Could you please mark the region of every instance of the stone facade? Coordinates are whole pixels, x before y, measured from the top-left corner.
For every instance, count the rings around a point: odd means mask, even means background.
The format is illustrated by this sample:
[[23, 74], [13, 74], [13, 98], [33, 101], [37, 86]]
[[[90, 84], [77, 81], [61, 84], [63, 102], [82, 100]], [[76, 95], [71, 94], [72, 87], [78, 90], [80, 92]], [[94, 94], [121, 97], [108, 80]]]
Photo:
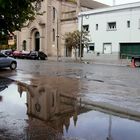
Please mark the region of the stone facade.
[[[34, 21], [29, 21], [25, 26], [20, 32], [18, 31], [16, 32], [17, 38], [17, 49], [20, 50], [32, 51], [31, 50], [41, 51], [45, 52], [48, 56], [58, 56], [56, 55], [62, 56], [66, 56], [65, 39], [65, 34], [66, 32], [70, 32], [75, 30], [78, 29], [78, 22], [77, 18], [78, 14], [81, 10], [84, 11], [90, 9], [102, 7], [106, 7], [107, 6], [91, 0], [87, 0], [87, 2], [85, 5], [85, 1], [80, 0], [74, 1], [76, 0], [38, 0], [38, 3], [35, 3], [36, 9], [36, 16]], [[92, 3], [92, 5], [89, 2], [89, 6], [87, 5], [88, 1]]]

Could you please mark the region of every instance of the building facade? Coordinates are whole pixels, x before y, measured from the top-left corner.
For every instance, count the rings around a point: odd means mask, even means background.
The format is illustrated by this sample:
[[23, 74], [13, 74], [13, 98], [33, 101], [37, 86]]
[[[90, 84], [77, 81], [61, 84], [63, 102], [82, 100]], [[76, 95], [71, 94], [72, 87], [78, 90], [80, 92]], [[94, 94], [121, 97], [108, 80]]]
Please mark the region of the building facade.
[[34, 2], [36, 12], [36, 16], [34, 21], [30, 21], [26, 24], [24, 28], [22, 28], [20, 32], [18, 31], [16, 32], [17, 38], [17, 49], [20, 50], [25, 50], [29, 51], [33, 50], [37, 51], [41, 51], [45, 52], [48, 56], [66, 56], [65, 40], [65, 36], [66, 32], [70, 32], [78, 29], [78, 13], [81, 11], [87, 11], [87, 10], [96, 8], [105, 7], [106, 5], [90, 0], [85, 1], [83, 0], [38, 0], [35, 4]]
[[83, 26], [82, 30], [84, 27], [88, 27], [89, 37], [90, 35], [90, 41], [89, 45], [88, 50], [92, 51], [96, 54], [111, 54], [116, 55], [116, 58], [125, 57], [130, 55], [134, 55], [140, 54], [140, 3], [139, 2], [135, 3], [131, 3], [122, 5], [118, 5], [111, 7], [101, 9], [93, 10], [85, 12], [81, 12], [79, 15], [79, 30], [81, 29], [81, 25]]

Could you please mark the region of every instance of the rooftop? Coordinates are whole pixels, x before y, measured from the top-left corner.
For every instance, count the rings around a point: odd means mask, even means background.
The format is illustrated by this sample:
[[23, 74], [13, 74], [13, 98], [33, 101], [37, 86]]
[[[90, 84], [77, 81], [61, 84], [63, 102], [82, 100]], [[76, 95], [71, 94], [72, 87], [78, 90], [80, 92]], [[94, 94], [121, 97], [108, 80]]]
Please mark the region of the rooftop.
[[99, 2], [92, 0], [80, 0], [80, 2], [81, 6], [90, 8], [94, 9], [98, 8], [109, 7], [109, 6]]
[[112, 6], [98, 9], [93, 10], [95, 9], [83, 12], [80, 13], [79, 16], [82, 15], [89, 15], [101, 13], [115, 11], [119, 10], [123, 10], [132, 8], [136, 8], [140, 7], [140, 2], [134, 2], [136, 3], [131, 3], [119, 5]]

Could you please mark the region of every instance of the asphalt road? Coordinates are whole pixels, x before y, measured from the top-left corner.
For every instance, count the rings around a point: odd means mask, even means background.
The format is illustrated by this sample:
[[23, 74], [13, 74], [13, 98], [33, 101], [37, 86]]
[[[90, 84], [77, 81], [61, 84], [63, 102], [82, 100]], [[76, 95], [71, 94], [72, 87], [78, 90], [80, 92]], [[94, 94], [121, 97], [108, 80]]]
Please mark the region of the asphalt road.
[[[37, 139], [49, 137], [60, 136], [57, 130], [53, 130], [56, 124], [59, 129], [62, 129], [64, 138], [66, 140], [70, 138], [73, 140], [83, 138], [91, 140], [96, 138], [99, 140], [105, 139], [109, 132], [103, 130], [110, 130], [112, 125], [112, 129], [113, 137], [119, 140], [127, 139], [128, 140], [134, 139], [135, 140], [139, 140], [140, 120], [140, 69], [138, 68], [123, 67], [111, 65], [105, 65], [89, 64], [66, 62], [68, 63], [61, 62], [45, 61], [23, 60], [17, 60], [18, 66], [16, 71], [12, 71], [8, 69], [1, 69], [0, 72], [1, 83], [4, 81], [1, 77], [9, 78], [13, 80], [12, 82], [5, 78], [5, 81], [9, 81], [0, 93], [0, 139], [28, 139], [29, 136], [31, 140], [37, 138]], [[45, 108], [47, 103], [51, 100], [51, 93], [56, 94], [58, 93], [57, 98], [52, 100], [58, 103], [60, 93], [63, 103], [67, 103], [67, 98], [68, 96], [71, 100], [73, 110], [71, 114], [68, 112], [67, 116], [58, 116], [54, 114], [54, 122], [43, 123], [29, 115], [27, 116], [26, 112], [30, 111], [31, 103], [28, 99], [39, 102], [38, 98], [43, 100], [41, 100], [43, 108]], [[75, 96], [77, 101], [84, 107], [79, 114], [75, 113]], [[39, 112], [32, 112], [40, 118]], [[77, 124], [73, 125], [73, 121], [78, 120]], [[69, 132], [67, 122], [69, 118], [69, 128], [70, 126]], [[26, 89], [30, 93], [26, 95]], [[46, 116], [46, 109], [43, 114]], [[19, 93], [23, 90], [23, 95]], [[71, 117], [72, 114], [74, 119], [70, 119]], [[66, 131], [63, 129], [65, 124]], [[63, 95], [67, 92], [67, 96]], [[62, 98], [66, 97], [66, 101]], [[53, 103], [50, 107], [53, 105], [58, 106]], [[39, 97], [43, 95], [43, 98]], [[94, 130], [92, 132], [88, 130]], [[95, 109], [99, 111], [94, 111]], [[78, 115], [78, 117], [74, 115]]]
[[21, 71], [28, 74], [41, 75], [51, 75], [71, 77], [83, 79], [88, 79], [92, 80], [92, 79], [96, 81], [100, 80], [109, 83], [116, 84], [124, 86], [140, 88], [140, 68], [131, 68], [127, 66], [123, 67], [117, 66], [92, 64], [74, 63], [52, 62], [48, 61], [44, 61], [26, 60], [18, 60], [18, 64], [17, 73]]
[[47, 76], [54, 77], [65, 77], [74, 78], [79, 80], [80, 95], [85, 95], [87, 99], [89, 99], [93, 101], [109, 103], [115, 105], [128, 108], [140, 112], [140, 107], [139, 109], [140, 103], [140, 68], [131, 68], [127, 66], [123, 67], [118, 66], [90, 64], [77, 63], [67, 62], [68, 63], [60, 62], [45, 61], [27, 60], [17, 60], [18, 64], [17, 70], [12, 72], [9, 70], [5, 71], [5, 70], [1, 71], [1, 76], [4, 76], [12, 78], [13, 80], [17, 80], [28, 83], [32, 78], [39, 78]]

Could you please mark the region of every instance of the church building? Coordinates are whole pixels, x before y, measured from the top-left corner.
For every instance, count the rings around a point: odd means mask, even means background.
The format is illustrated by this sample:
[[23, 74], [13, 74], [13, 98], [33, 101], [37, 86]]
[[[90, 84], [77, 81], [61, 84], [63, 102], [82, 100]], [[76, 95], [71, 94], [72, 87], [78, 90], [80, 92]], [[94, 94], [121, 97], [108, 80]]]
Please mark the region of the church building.
[[69, 53], [65, 45], [65, 35], [67, 32], [71, 32], [78, 29], [78, 13], [82, 11], [86, 11], [88, 10], [106, 7], [108, 7], [108, 6], [93, 0], [37, 0], [34, 4], [36, 12], [35, 20], [27, 22], [25, 25], [21, 30], [16, 32], [17, 40], [17, 50], [34, 51], [42, 51], [48, 55], [49, 56], [67, 56], [71, 56], [71, 50]]

